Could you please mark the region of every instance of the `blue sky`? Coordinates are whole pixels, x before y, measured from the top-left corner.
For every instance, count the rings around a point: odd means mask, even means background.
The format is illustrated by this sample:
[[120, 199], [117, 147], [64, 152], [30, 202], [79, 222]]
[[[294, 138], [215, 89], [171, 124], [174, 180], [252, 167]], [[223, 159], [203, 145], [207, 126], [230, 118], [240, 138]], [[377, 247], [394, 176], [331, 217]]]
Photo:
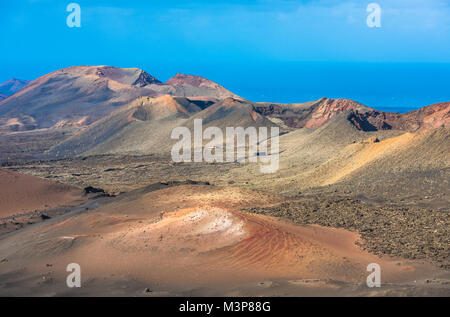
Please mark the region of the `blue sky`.
[[[431, 103], [450, 100], [450, 0], [376, 0], [372, 1], [352, 0], [311, 0], [307, 1], [273, 0], [184, 1], [180, 0], [142, 1], [94, 0], [16, 0], [0, 2], [2, 39], [1, 43], [0, 82], [12, 77], [31, 79], [60, 68], [75, 65], [107, 65], [142, 68], [162, 80], [166, 80], [178, 72], [202, 75], [215, 81], [246, 98], [257, 101], [301, 102], [323, 96], [353, 98], [376, 108], [404, 111]], [[66, 7], [71, 1], [81, 5], [81, 28], [68, 28], [66, 24]], [[366, 7], [373, 1], [381, 6], [381, 28], [368, 28]]]

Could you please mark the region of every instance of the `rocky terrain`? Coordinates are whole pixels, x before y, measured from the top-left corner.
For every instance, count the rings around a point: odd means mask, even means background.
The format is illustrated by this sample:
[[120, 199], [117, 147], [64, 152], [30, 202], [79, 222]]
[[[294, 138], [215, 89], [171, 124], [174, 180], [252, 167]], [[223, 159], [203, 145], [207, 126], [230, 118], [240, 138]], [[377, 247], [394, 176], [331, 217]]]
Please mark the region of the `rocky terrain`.
[[288, 127], [297, 128], [317, 128], [327, 123], [334, 117], [344, 112], [348, 113], [348, 120], [359, 130], [366, 131], [389, 130], [399, 130], [410, 131], [427, 130], [442, 127], [448, 127], [450, 124], [449, 103], [440, 103], [424, 107], [416, 111], [412, 111], [405, 114], [377, 111], [352, 100], [340, 99], [332, 99], [322, 98], [314, 102], [299, 104], [278, 104], [258, 103], [254, 105], [254, 110], [262, 115], [279, 119]]
[[[164, 83], [143, 70], [100, 66], [78, 66], [59, 70], [41, 77], [22, 87], [10, 83], [0, 87], [21, 88], [0, 102], [0, 295], [75, 295], [192, 296], [196, 295], [267, 296], [344, 295], [385, 296], [450, 295], [449, 247], [450, 103], [440, 103], [402, 114], [378, 111], [353, 100], [322, 98], [316, 101], [291, 104], [252, 102], [234, 94], [218, 84], [198, 76], [178, 74]], [[259, 164], [246, 161], [222, 163], [190, 162], [174, 163], [170, 155], [172, 129], [181, 126], [193, 129], [194, 119], [202, 119], [204, 127], [276, 127], [280, 129], [279, 169], [274, 174], [261, 174]], [[83, 288], [72, 290], [65, 286], [66, 264], [77, 262], [83, 267]], [[383, 288], [369, 290], [365, 285], [367, 264], [376, 262], [382, 266]]]
[[[38, 291], [40, 295], [129, 295], [146, 296], [203, 295], [207, 294], [235, 296], [244, 295], [362, 295], [411, 294], [432, 295], [447, 294], [445, 270], [421, 261], [379, 256], [360, 249], [360, 235], [346, 230], [319, 226], [299, 226], [275, 218], [238, 211], [248, 206], [265, 209], [283, 203], [284, 197], [272, 193], [234, 187], [215, 186], [196, 182], [158, 183], [125, 193], [100, 203], [96, 207], [72, 211], [23, 228], [13, 233], [1, 237], [0, 254], [1, 261], [0, 294], [25, 295]], [[371, 290], [363, 287], [366, 275], [366, 263], [378, 262], [383, 268], [384, 288]], [[83, 269], [83, 288], [71, 290], [65, 286], [65, 265], [72, 262], [79, 263]]]
[[362, 239], [361, 244], [364, 249], [376, 254], [387, 254], [394, 256], [411, 259], [424, 259], [437, 261], [440, 266], [448, 268], [450, 264], [450, 238], [448, 234], [448, 228], [450, 224], [450, 216], [448, 212], [429, 209], [424, 208], [377, 204], [346, 197], [314, 196], [313, 198], [303, 199], [297, 202], [286, 202], [274, 207], [262, 208], [251, 208], [244, 211], [248, 212], [286, 218], [298, 224], [318, 224], [338, 228], [343, 228], [358, 232]]

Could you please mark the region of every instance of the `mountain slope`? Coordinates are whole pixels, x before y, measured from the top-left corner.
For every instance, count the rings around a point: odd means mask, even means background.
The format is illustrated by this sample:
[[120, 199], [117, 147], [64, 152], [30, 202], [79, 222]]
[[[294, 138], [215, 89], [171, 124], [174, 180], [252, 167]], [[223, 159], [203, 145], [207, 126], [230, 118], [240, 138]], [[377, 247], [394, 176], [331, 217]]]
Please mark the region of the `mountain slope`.
[[238, 183], [248, 181], [243, 175], [256, 175], [254, 182], [256, 188], [271, 188], [280, 192], [295, 193], [299, 190], [316, 191], [330, 193], [350, 193], [355, 197], [363, 196], [378, 201], [414, 201], [419, 204], [432, 203], [437, 208], [448, 209], [448, 194], [450, 171], [450, 129], [445, 127], [414, 132], [407, 132], [400, 130], [383, 130], [368, 132], [360, 131], [347, 120], [348, 115], [343, 113], [320, 128], [312, 129], [307, 128], [295, 130], [280, 137], [280, 168], [275, 175], [262, 175], [257, 173], [259, 166], [249, 165], [233, 170], [230, 177]]
[[23, 88], [31, 82], [27, 80], [22, 80], [13, 78], [1, 84], [0, 85], [0, 95], [3, 95], [8, 96], [12, 95]]
[[191, 122], [196, 119], [202, 119], [202, 122], [205, 127], [212, 126], [218, 127], [224, 129], [227, 127], [246, 127], [253, 126], [257, 127], [262, 126], [273, 126], [274, 124], [268, 119], [254, 111], [252, 103], [240, 99], [236, 99], [229, 97], [218, 102], [210, 106], [201, 112], [193, 116], [189, 120], [187, 124], [189, 126]]
[[204, 92], [200, 94], [198, 93], [196, 95], [213, 96], [219, 99], [223, 99], [229, 97], [236, 99], [243, 99], [223, 87], [212, 81], [207, 79], [200, 76], [188, 75], [178, 73], [167, 81], [166, 84], [174, 87], [178, 90], [183, 89], [185, 92], [186, 96], [193, 95], [187, 92], [192, 91], [199, 90]]
[[283, 121], [286, 126], [293, 128], [316, 128], [325, 124], [339, 114], [350, 110], [362, 112], [363, 113], [372, 109], [361, 104], [362, 103], [347, 99], [334, 99], [322, 98], [318, 100], [310, 102], [295, 104], [258, 103], [255, 103], [254, 107], [255, 111], [265, 116], [275, 118]]
[[80, 189], [67, 185], [32, 176], [6, 170], [0, 168], [0, 218], [6, 217], [32, 211], [38, 210], [51, 209], [59, 207], [78, 204], [86, 199]]
[[[336, 115], [324, 125], [317, 128], [306, 128], [296, 129], [280, 137], [279, 142], [280, 146], [279, 169], [274, 175], [260, 175], [258, 181], [263, 187], [274, 188], [288, 191], [302, 189], [314, 186], [319, 186], [324, 182], [323, 179], [334, 173], [333, 168], [327, 169], [322, 168], [330, 161], [334, 159], [343, 149], [350, 145], [361, 142], [369, 138], [377, 138], [380, 140], [401, 135], [403, 131], [392, 130], [368, 132], [357, 129], [348, 119], [351, 109]], [[247, 165], [233, 171], [233, 178], [239, 179], [241, 175], [246, 175], [251, 174], [258, 175], [259, 166], [255, 165]], [[344, 164], [348, 158], [341, 158], [338, 162]], [[316, 174], [319, 170], [324, 171], [320, 175]], [[321, 175], [326, 173], [326, 177]]]
[[165, 95], [157, 98], [143, 97], [138, 98], [126, 106], [105, 117], [58, 145], [52, 148], [49, 154], [59, 156], [68, 156], [81, 154], [126, 153], [143, 153], [164, 151], [169, 146], [171, 130], [177, 125], [181, 125], [191, 114], [201, 111], [198, 101], [192, 102], [187, 98]]
[[[449, 202], [448, 194], [450, 174], [450, 128], [440, 128], [403, 135], [401, 143], [392, 143], [386, 151], [370, 162], [339, 180], [336, 184], [353, 192], [374, 199], [397, 201], [415, 201], [419, 204], [427, 203], [432, 204], [437, 208], [448, 210]], [[364, 147], [369, 148], [373, 146], [365, 143]], [[380, 145], [384, 146], [382, 141]]]
[[151, 85], [152, 89], [159, 92], [175, 96], [190, 97], [195, 97], [200, 96], [210, 98], [215, 101], [222, 99], [229, 98], [239, 99], [242, 100], [242, 98], [233, 93], [216, 83], [200, 76], [188, 75], [178, 73], [164, 84], [156, 85]]
[[138, 69], [122, 69], [104, 66], [77, 66], [56, 71], [41, 77], [32, 82], [26, 87], [14, 95], [0, 103], [0, 117], [10, 119], [15, 118], [18, 122], [22, 122], [24, 117], [30, 117], [35, 121], [34, 128], [49, 128], [55, 126], [77, 126], [89, 124], [111, 113], [116, 109], [142, 95], [158, 96], [158, 93], [150, 89], [139, 80], [140, 76], [149, 77], [146, 73]]
[[[294, 129], [301, 128], [319, 128], [341, 113], [348, 112], [348, 120], [359, 130], [367, 131], [386, 130], [399, 130], [412, 131], [433, 129], [442, 126], [450, 126], [450, 102], [442, 103], [429, 106], [403, 114], [378, 111], [352, 100], [322, 98], [316, 101], [294, 104], [262, 103], [264, 102], [252, 103], [236, 95], [214, 82], [203, 77], [183, 74], [179, 73], [164, 83], [139, 68], [121, 68], [106, 66], [75, 66], [53, 72], [37, 79], [5, 100], [0, 94], [0, 131], [18, 131], [45, 128], [83, 127], [109, 115], [119, 108], [127, 105], [135, 99], [142, 96], [158, 97], [165, 94], [175, 96], [187, 97], [192, 101], [197, 100], [204, 108], [223, 99], [230, 98], [253, 105], [252, 115], [260, 115], [282, 127]], [[13, 91], [26, 85], [27, 81], [12, 80], [0, 85], [4, 90]]]
[[422, 131], [442, 127], [450, 127], [450, 102], [445, 103], [439, 103], [423, 107], [418, 110], [409, 112], [404, 114], [384, 112], [374, 110], [368, 111], [364, 113], [354, 112], [350, 118], [351, 121], [357, 126], [364, 130], [382, 130], [393, 129], [409, 131]]
[[171, 146], [177, 141], [171, 139], [172, 130], [176, 127], [186, 127], [193, 131], [195, 119], [202, 119], [203, 129], [213, 126], [225, 129], [226, 127], [273, 126], [274, 124], [262, 116], [254, 112], [251, 104], [231, 98], [227, 98], [212, 105], [207, 101], [192, 100], [188, 98], [166, 95], [156, 98], [142, 97], [135, 100], [127, 106], [100, 120], [50, 150], [49, 155], [66, 156], [84, 154], [84, 155], [110, 153], [132, 153], [136, 154], [163, 153], [170, 153]]
[[[143, 70], [136, 68], [121, 68], [106, 66], [75, 66], [53, 72], [37, 79], [9, 98], [0, 102], [0, 129], [14, 131], [47, 128], [55, 128], [78, 127], [86, 126], [109, 115], [119, 108], [128, 104], [139, 97], [145, 96], [158, 97], [164, 94], [179, 96], [197, 97], [197, 103], [207, 106], [204, 102], [208, 100], [210, 104], [222, 98], [230, 96], [239, 97], [217, 84], [202, 78], [202, 83], [198, 84], [191, 82], [185, 84], [175, 83], [164, 84]], [[201, 78], [196, 76], [190, 76], [190, 78]]]
[[348, 119], [358, 130], [367, 131], [387, 130], [422, 131], [437, 128], [443, 126], [447, 127], [450, 126], [450, 102], [436, 104], [424, 107], [416, 111], [411, 111], [405, 114], [378, 111], [363, 105], [356, 101], [345, 99], [332, 99], [322, 98], [316, 101], [298, 104], [255, 103], [255, 111], [265, 116], [283, 121], [286, 126], [293, 128], [316, 128], [322, 126], [341, 113], [348, 112]]

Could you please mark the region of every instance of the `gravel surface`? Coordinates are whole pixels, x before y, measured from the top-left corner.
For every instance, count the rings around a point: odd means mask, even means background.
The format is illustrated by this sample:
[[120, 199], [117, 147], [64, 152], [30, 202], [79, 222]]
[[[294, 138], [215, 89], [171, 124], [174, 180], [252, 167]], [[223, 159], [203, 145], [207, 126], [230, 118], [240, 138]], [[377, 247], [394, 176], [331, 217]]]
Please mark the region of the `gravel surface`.
[[415, 207], [380, 205], [367, 203], [350, 198], [327, 197], [317, 197], [313, 199], [308, 199], [300, 201], [287, 202], [276, 206], [263, 208], [251, 208], [243, 211], [289, 219], [298, 224], [314, 224], [342, 228], [358, 232], [363, 240], [357, 244], [370, 252], [377, 254], [386, 254], [411, 259], [424, 259], [436, 261], [441, 267], [450, 268], [450, 215], [445, 212]]

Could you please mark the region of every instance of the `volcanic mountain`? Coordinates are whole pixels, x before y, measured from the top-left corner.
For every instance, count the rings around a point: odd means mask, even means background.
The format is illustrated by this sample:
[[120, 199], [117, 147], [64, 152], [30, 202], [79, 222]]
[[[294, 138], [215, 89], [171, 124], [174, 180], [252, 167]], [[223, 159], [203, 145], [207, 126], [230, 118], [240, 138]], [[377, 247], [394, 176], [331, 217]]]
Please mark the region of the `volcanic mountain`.
[[194, 119], [203, 119], [203, 127], [213, 126], [224, 127], [233, 125], [246, 127], [251, 126], [272, 126], [273, 123], [255, 112], [250, 104], [229, 97], [211, 105], [211, 101], [165, 95], [156, 98], [141, 97], [104, 118], [98, 121], [51, 149], [49, 154], [59, 156], [69, 156], [81, 154], [87, 155], [92, 154], [115, 153], [154, 153], [169, 152], [176, 140], [172, 140], [170, 136], [173, 129], [178, 126], [184, 126], [193, 129]]
[[[407, 200], [413, 197], [431, 197], [437, 193], [447, 192], [450, 169], [450, 132], [448, 126], [411, 132], [398, 129], [367, 131], [359, 130], [348, 118], [348, 113], [342, 113], [319, 128], [306, 128], [294, 130], [280, 137], [280, 168], [275, 175], [260, 176], [260, 188], [271, 188], [292, 193], [311, 188], [325, 188], [331, 192], [338, 188], [342, 191], [375, 199], [399, 199]], [[239, 182], [240, 175], [257, 175], [258, 165], [247, 165], [233, 171], [231, 177], [235, 182]], [[434, 205], [444, 208], [449, 205], [446, 199], [437, 195]]]
[[177, 93], [174, 95], [180, 95], [183, 93], [187, 96], [192, 96], [193, 94], [189, 92], [195, 91], [195, 95], [200, 94], [196, 91], [201, 91], [200, 95], [209, 97], [213, 97], [219, 99], [223, 99], [229, 97], [236, 99], [243, 99], [223, 87], [212, 81], [205, 78], [198, 76], [181, 74], [179, 73], [173, 77], [166, 82], [166, 86], [167, 85], [174, 87]]
[[[27, 128], [49, 128], [55, 126], [59, 127], [78, 126], [89, 124], [109, 114], [119, 107], [143, 95], [160, 95], [147, 87], [141, 87], [143, 83], [138, 78], [147, 77], [140, 69], [121, 69], [103, 66], [98, 67], [80, 66], [78, 67], [71, 67], [53, 72], [39, 78], [32, 82], [24, 89], [0, 104], [0, 116], [9, 120], [13, 118], [20, 123], [26, 118], [34, 122], [33, 126]], [[17, 124], [15, 128], [21, 130]]]
[[294, 104], [259, 103], [254, 103], [254, 110], [263, 115], [280, 120], [287, 126], [293, 128], [317, 128], [328, 122], [333, 117], [342, 112], [349, 111], [357, 111], [363, 113], [372, 109], [352, 100], [344, 99], [332, 99], [322, 98], [316, 101]]
[[[210, 100], [194, 99], [165, 95], [157, 98], [145, 97], [139, 98], [110, 115], [104, 118], [51, 149], [50, 154], [68, 156], [77, 154], [130, 153], [155, 153], [168, 152], [175, 141], [170, 138], [171, 130], [177, 126], [184, 126], [193, 129], [195, 119], [201, 119], [204, 127], [214, 126], [223, 129], [227, 127], [242, 127], [279, 126], [282, 133], [307, 129], [299, 134], [308, 134], [311, 129], [316, 130], [312, 135], [318, 135], [318, 140], [311, 139], [311, 146], [315, 147], [328, 139], [323, 135], [340, 136], [342, 137], [330, 143], [346, 145], [359, 138], [368, 138], [365, 134], [360, 132], [392, 130], [394, 135], [407, 131], [426, 130], [442, 126], [448, 126], [450, 121], [449, 116], [450, 107], [446, 104], [437, 104], [404, 114], [381, 112], [372, 109], [352, 100], [323, 98], [315, 102], [299, 104], [272, 104], [254, 103], [241, 99], [227, 98], [215, 102]], [[339, 149], [328, 144], [324, 147], [332, 152]], [[344, 137], [346, 130], [351, 131], [349, 139]]]
[[375, 110], [355, 101], [346, 99], [334, 99], [322, 98], [316, 101], [298, 104], [254, 103], [254, 110], [263, 115], [273, 119], [280, 120], [287, 126], [293, 128], [317, 128], [323, 125], [340, 113], [347, 113], [349, 121], [359, 130], [365, 131], [388, 130], [402, 130], [409, 131], [426, 130], [444, 126], [450, 126], [450, 102], [436, 104], [424, 107], [416, 111], [412, 111], [405, 114], [379, 111]]
[[13, 94], [22, 89], [31, 82], [27, 80], [23, 80], [12, 78], [7, 81], [3, 83], [0, 84], [0, 95], [7, 96], [13, 95]]
[[[230, 96], [236, 96], [224, 88], [200, 77], [190, 76], [197, 79], [185, 84], [177, 84], [173, 86], [169, 83], [164, 84], [143, 70], [136, 68], [120, 68], [105, 66], [77, 66], [59, 70], [43, 76], [32, 82], [25, 88], [6, 100], [0, 102], [0, 125], [3, 125], [3, 130], [24, 130], [56, 127], [58, 128], [86, 126], [100, 119], [109, 115], [119, 108], [142, 96], [158, 97], [164, 94], [179, 96], [206, 97], [213, 101]], [[196, 85], [196, 81], [207, 81], [208, 85]]]
[[[209, 296], [351, 295], [364, 294], [372, 296], [449, 294], [448, 249], [450, 156], [449, 103], [436, 104], [403, 114], [378, 111], [353, 100], [323, 98], [311, 102], [291, 104], [251, 102], [202, 77], [178, 74], [164, 83], [139, 69], [125, 69], [103, 66], [82, 66], [68, 68], [43, 76], [0, 103], [0, 151], [1, 157], [0, 185], [0, 226], [0, 296], [66, 295]], [[261, 162], [175, 162], [170, 158], [173, 128], [186, 127], [192, 132], [197, 119], [202, 119], [204, 131], [207, 127], [280, 127], [278, 158], [271, 149], [259, 156], [276, 157], [279, 168], [273, 173], [261, 173]], [[68, 262], [82, 265], [83, 287], [71, 289], [66, 286]], [[378, 263], [382, 268], [383, 288], [366, 288], [368, 263]], [[36, 224], [27, 217], [38, 209], [43, 222]], [[259, 141], [273, 144], [273, 138]], [[88, 196], [93, 190], [101, 195]]]
[[192, 102], [200, 103], [203, 109], [218, 101], [229, 98], [249, 106], [253, 117], [262, 116], [278, 125], [288, 128], [318, 128], [331, 120], [337, 115], [344, 112], [348, 114], [348, 120], [360, 130], [369, 131], [395, 129], [412, 131], [429, 129], [449, 125], [449, 103], [437, 104], [404, 114], [377, 111], [353, 100], [322, 98], [316, 101], [293, 104], [265, 103], [253, 103], [238, 96], [214, 82], [199, 76], [177, 74], [164, 83], [139, 68], [119, 68], [107, 66], [75, 66], [56, 71], [41, 77], [26, 85], [29, 82], [12, 79], [1, 85], [0, 94], [7, 96], [23, 87], [25, 87], [8, 98], [0, 102], [0, 131], [18, 131], [47, 128], [77, 128], [87, 126], [100, 119], [108, 116], [121, 107], [126, 107], [139, 97], [158, 97], [164, 95], [187, 97]]
[[404, 114], [384, 112], [373, 110], [368, 111], [364, 113], [356, 112], [349, 116], [349, 120], [362, 130], [368, 131], [393, 129], [411, 131], [422, 131], [442, 127], [446, 127], [450, 126], [450, 102], [445, 102], [423, 107], [416, 111], [411, 111]]
[[177, 126], [193, 127], [194, 119], [202, 119], [204, 127], [213, 126], [223, 128], [230, 126], [279, 126], [283, 133], [301, 129], [320, 129], [336, 120], [359, 131], [422, 131], [450, 125], [450, 103], [440, 103], [403, 114], [378, 111], [353, 100], [323, 98], [311, 102], [291, 104], [252, 102], [239, 97], [218, 84], [199, 76], [177, 74], [164, 83], [139, 68], [119, 68], [107, 66], [77, 66], [62, 69], [38, 78], [13, 95], [0, 102], [0, 130], [5, 132], [50, 129], [54, 131], [70, 131], [62, 142], [58, 140], [48, 154], [62, 156], [112, 153], [147, 153], [166, 152], [174, 142], [170, 137], [172, 129]]

